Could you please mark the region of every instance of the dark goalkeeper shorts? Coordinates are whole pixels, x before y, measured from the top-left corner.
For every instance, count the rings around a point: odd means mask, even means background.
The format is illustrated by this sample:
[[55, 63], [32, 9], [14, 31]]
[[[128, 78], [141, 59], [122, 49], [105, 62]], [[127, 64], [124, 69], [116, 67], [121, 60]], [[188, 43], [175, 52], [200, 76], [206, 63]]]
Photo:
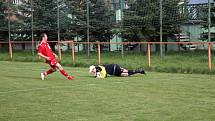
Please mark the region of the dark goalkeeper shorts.
[[121, 76], [122, 70], [120, 66], [116, 64], [114, 64], [113, 69], [113, 75], [117, 76]]

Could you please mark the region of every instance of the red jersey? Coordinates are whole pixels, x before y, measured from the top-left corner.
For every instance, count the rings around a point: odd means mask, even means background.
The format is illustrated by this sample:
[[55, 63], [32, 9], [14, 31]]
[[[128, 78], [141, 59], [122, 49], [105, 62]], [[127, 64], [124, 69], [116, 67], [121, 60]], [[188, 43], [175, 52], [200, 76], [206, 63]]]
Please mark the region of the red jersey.
[[51, 48], [47, 42], [42, 41], [39, 45], [38, 48], [38, 53], [41, 53], [46, 56], [50, 58], [50, 60], [56, 59], [55, 58], [55, 56]]

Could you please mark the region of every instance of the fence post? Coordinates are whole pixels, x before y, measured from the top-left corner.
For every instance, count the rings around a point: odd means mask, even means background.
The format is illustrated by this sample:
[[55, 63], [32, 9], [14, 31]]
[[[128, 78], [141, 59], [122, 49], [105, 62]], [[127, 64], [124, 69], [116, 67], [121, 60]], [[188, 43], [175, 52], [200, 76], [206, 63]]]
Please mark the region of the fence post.
[[210, 71], [212, 69], [211, 56], [211, 43], [209, 41], [208, 46], [208, 67]]
[[11, 41], [9, 41], [9, 48], [10, 58], [12, 62], [13, 55], [12, 48]]
[[101, 56], [100, 53], [100, 43], [98, 41], [98, 63], [99, 65], [101, 61], [101, 57], [99, 56]]
[[150, 59], [150, 44], [148, 42], [147, 46], [148, 45], [147, 49], [149, 50], [147, 50], [148, 54], [148, 66], [149, 68], [151, 64]]
[[62, 58], [61, 53], [61, 48], [59, 40], [58, 43], [58, 52], [59, 56], [59, 60], [60, 62]]
[[75, 53], [74, 46], [74, 42], [72, 40], [72, 62], [74, 65], [75, 61]]
[[122, 42], [121, 49], [121, 55], [123, 59], [124, 56], [124, 44]]

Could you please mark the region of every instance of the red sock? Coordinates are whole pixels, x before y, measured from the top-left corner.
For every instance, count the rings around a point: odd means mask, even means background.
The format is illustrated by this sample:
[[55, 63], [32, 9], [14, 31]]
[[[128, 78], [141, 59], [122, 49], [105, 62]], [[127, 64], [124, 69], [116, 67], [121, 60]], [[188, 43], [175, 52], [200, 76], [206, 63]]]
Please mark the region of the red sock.
[[61, 74], [65, 76], [66, 78], [68, 75], [68, 73], [64, 70], [60, 70]]
[[46, 76], [56, 71], [52, 69], [50, 69], [43, 74]]

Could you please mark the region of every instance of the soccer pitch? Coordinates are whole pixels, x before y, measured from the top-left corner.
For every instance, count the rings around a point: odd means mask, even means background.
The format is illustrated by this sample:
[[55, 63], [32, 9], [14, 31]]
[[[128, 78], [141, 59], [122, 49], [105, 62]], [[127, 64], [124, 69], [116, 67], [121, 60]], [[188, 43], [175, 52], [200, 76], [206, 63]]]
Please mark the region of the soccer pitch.
[[8, 62], [0, 61], [1, 68], [0, 73], [0, 121], [211, 121], [215, 120], [215, 75], [187, 74], [158, 73], [152, 72], [148, 72], [147, 75], [135, 75], [131, 77], [111, 77], [104, 79], [98, 79], [94, 78], [88, 74], [88, 68], [83, 68], [65, 67], [65, 70], [76, 77], [74, 81], [69, 81], [58, 72], [56, 72], [44, 80], [40, 80], [40, 72], [49, 69], [48, 64], [40, 63]]

